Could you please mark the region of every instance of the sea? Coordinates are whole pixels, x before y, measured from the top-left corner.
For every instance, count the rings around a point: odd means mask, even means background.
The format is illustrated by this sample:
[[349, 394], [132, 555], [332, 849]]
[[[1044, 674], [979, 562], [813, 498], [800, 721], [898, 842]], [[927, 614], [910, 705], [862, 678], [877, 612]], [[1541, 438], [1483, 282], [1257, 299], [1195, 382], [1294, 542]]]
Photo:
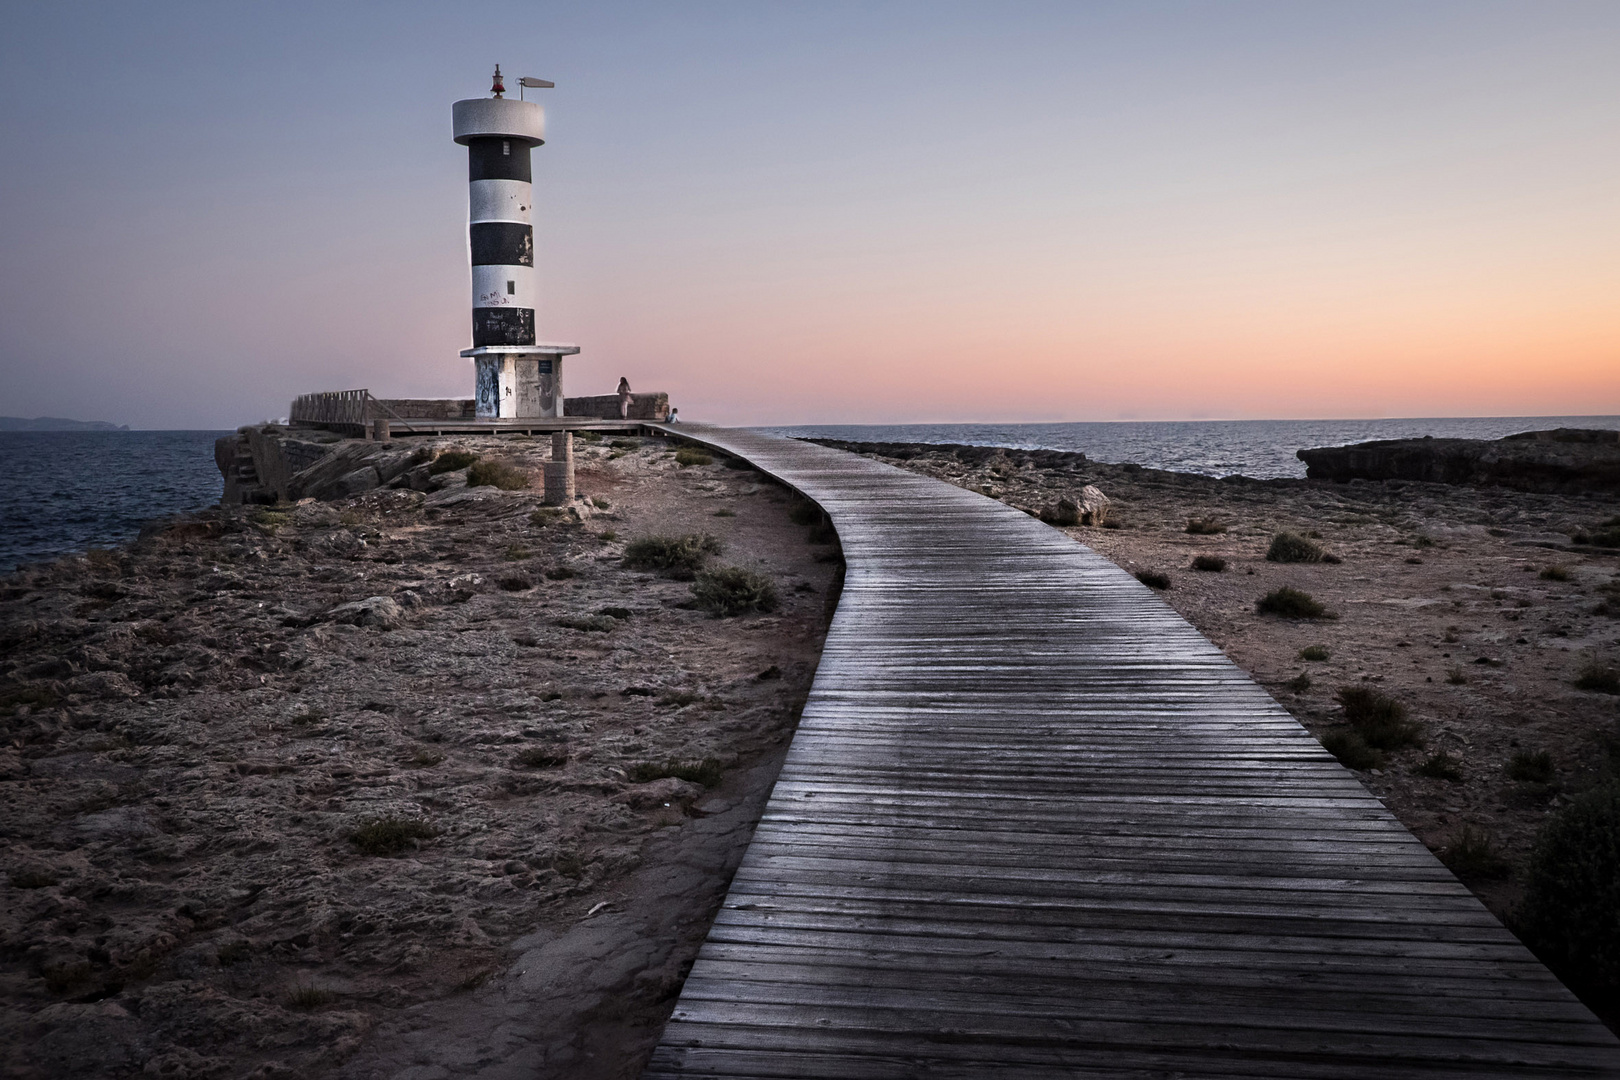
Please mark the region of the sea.
[[[213, 442], [230, 431], [93, 431], [89, 432], [0, 432], [0, 573], [99, 546], [113, 546], [133, 539], [146, 521], [201, 508], [219, 500], [223, 483], [213, 459]], [[1620, 428], [1620, 416], [1343, 420], [1147, 421], [997, 424], [810, 425], [759, 428], [777, 435], [865, 441], [966, 444], [1084, 452], [1090, 458], [1214, 476], [1240, 474], [1257, 478], [1304, 477], [1304, 465], [1294, 456], [1297, 449], [1382, 439], [1434, 436], [1490, 439], [1517, 432], [1558, 427]]]

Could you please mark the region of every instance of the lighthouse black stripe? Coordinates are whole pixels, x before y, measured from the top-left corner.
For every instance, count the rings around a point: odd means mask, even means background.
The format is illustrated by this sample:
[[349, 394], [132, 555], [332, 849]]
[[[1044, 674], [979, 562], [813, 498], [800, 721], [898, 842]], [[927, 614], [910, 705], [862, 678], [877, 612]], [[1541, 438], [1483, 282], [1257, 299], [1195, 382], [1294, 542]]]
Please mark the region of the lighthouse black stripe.
[[469, 140], [469, 181], [496, 179], [532, 182], [529, 145], [521, 140], [490, 137]]
[[482, 222], [470, 224], [471, 265], [533, 265], [533, 230], [531, 225], [508, 222]]
[[508, 308], [473, 308], [473, 347], [497, 345], [534, 345], [536, 339], [534, 313], [532, 309], [512, 307]]

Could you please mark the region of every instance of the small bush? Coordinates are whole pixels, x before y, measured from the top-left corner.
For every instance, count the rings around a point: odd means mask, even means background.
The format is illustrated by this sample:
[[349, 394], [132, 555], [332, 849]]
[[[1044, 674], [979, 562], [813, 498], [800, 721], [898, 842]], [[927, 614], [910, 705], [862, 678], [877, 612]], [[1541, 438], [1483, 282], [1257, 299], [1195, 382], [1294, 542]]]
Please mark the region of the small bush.
[[688, 534], [680, 536], [648, 536], [631, 541], [625, 548], [624, 563], [628, 568], [653, 570], [678, 580], [691, 580], [711, 555], [721, 554], [721, 543], [711, 535]]
[[1293, 532], [1282, 532], [1274, 535], [1266, 555], [1266, 560], [1281, 563], [1315, 563], [1323, 561], [1325, 553], [1323, 547], [1308, 539]]
[[1549, 565], [1540, 571], [1539, 576], [1542, 580], [1567, 581], [1571, 578], [1567, 568], [1561, 565]]
[[609, 632], [616, 628], [618, 621], [610, 617], [599, 616], [562, 616], [553, 620], [554, 625], [583, 632]]
[[1556, 774], [1554, 762], [1550, 753], [1546, 751], [1520, 751], [1512, 756], [1506, 765], [1504, 770], [1509, 779], [1526, 784], [1548, 785], [1552, 783]]
[[59, 883], [59, 879], [55, 874], [36, 868], [22, 868], [12, 872], [9, 877], [10, 884], [15, 888], [29, 890], [53, 886]]
[[1606, 523], [1605, 527], [1600, 527], [1589, 530], [1581, 530], [1575, 533], [1572, 538], [1576, 544], [1608, 548], [1620, 548], [1620, 527], [1612, 527], [1612, 523]]
[[337, 997], [333, 992], [310, 985], [299, 985], [288, 995], [288, 1004], [290, 1008], [307, 1011], [322, 1007], [334, 1001]]
[[1212, 572], [1223, 572], [1228, 566], [1227, 560], [1221, 557], [1208, 555], [1199, 555], [1194, 557], [1191, 565], [1195, 571]]
[[1430, 537], [1424, 534], [1417, 534], [1411, 541], [1412, 546], [1420, 548], [1429, 548], [1435, 546], [1435, 541]]
[[527, 473], [505, 462], [481, 460], [469, 467], [467, 477], [468, 487], [493, 486], [502, 490], [520, 490], [528, 488], [530, 484], [530, 478]]
[[1311, 645], [1300, 650], [1299, 658], [1306, 661], [1315, 662], [1323, 662], [1330, 658], [1330, 650], [1324, 645]]
[[1194, 535], [1214, 535], [1223, 533], [1227, 531], [1226, 525], [1212, 518], [1194, 517], [1188, 519], [1185, 532]]
[[1165, 590], [1171, 588], [1171, 580], [1168, 575], [1161, 572], [1149, 570], [1141, 570], [1134, 573], [1137, 580], [1148, 587], [1158, 590]]
[[633, 612], [629, 609], [621, 606], [610, 606], [599, 609], [597, 615], [607, 616], [619, 620], [626, 620], [632, 617]]
[[1340, 688], [1336, 697], [1344, 709], [1346, 718], [1352, 726], [1370, 746], [1383, 750], [1395, 750], [1420, 743], [1421, 729], [1407, 718], [1407, 711], [1404, 704], [1370, 687], [1355, 686]]
[[1256, 602], [1256, 611], [1261, 614], [1270, 614], [1290, 618], [1312, 619], [1327, 617], [1326, 607], [1303, 591], [1284, 586], [1267, 594]]
[[797, 502], [789, 509], [789, 517], [792, 522], [799, 525], [808, 526], [819, 524], [822, 518], [822, 512], [817, 505], [807, 502]]
[[1514, 926], [1528, 945], [1563, 979], [1581, 993], [1611, 1005], [1620, 995], [1620, 874], [1620, 786], [1609, 784], [1584, 794], [1553, 815], [1542, 828], [1527, 865], [1525, 897]]
[[433, 839], [440, 831], [424, 820], [390, 817], [384, 817], [367, 823], [356, 829], [349, 837], [352, 844], [363, 854], [377, 856], [392, 856], [420, 846], [421, 841]]
[[1308, 674], [1302, 673], [1282, 684], [1292, 693], [1299, 694], [1307, 692], [1313, 684]]
[[698, 606], [717, 617], [728, 617], [752, 611], [767, 612], [776, 609], [778, 597], [773, 583], [768, 578], [742, 567], [723, 567], [699, 574], [691, 589]]
[[577, 573], [574, 569], [564, 564], [559, 564], [550, 568], [545, 571], [545, 577], [551, 580], [568, 580], [576, 577]]
[[568, 754], [560, 749], [535, 747], [523, 750], [517, 754], [514, 760], [517, 765], [527, 768], [552, 768], [564, 765], [568, 762]]
[[645, 783], [664, 778], [671, 777], [710, 788], [718, 786], [723, 778], [723, 767], [717, 759], [707, 758], [699, 762], [643, 762], [633, 765], [628, 771], [628, 778], [634, 783]]
[[1579, 672], [1573, 683], [1576, 688], [1587, 691], [1611, 694], [1620, 694], [1620, 673], [1616, 669], [1604, 666], [1594, 662], [1587, 665]]
[[406, 762], [412, 766], [422, 768], [427, 768], [435, 766], [444, 760], [446, 756], [443, 752], [425, 747], [421, 747], [416, 750]]
[[451, 450], [440, 454], [433, 460], [428, 469], [430, 475], [435, 475], [467, 468], [478, 461], [478, 455], [470, 452]]
[[237, 939], [221, 945], [216, 949], [216, 960], [222, 966], [232, 966], [250, 959], [253, 954], [253, 948], [250, 942], [244, 939]]
[[503, 558], [509, 561], [521, 561], [526, 560], [532, 557], [533, 553], [529, 548], [519, 545], [515, 545], [507, 547], [503, 553]]
[[1414, 770], [1418, 775], [1459, 783], [1463, 778], [1459, 761], [1444, 752], [1436, 752], [1419, 764]]
[[1460, 666], [1453, 666], [1447, 670], [1446, 682], [1451, 685], [1465, 685], [1469, 681], [1466, 672]]
[[722, 509], [715, 511], [712, 516], [724, 518], [729, 518], [737, 516], [733, 510], [726, 508], [722, 508]]
[[703, 699], [701, 695], [686, 691], [679, 691], [666, 694], [659, 698], [658, 705], [679, 708], [692, 704]]
[[1511, 868], [1496, 850], [1489, 836], [1465, 824], [1440, 853], [1442, 861], [1459, 877], [1471, 879], [1487, 879], [1507, 876]]
[[1383, 761], [1383, 756], [1370, 747], [1360, 735], [1354, 731], [1339, 730], [1328, 733], [1321, 740], [1324, 748], [1348, 768], [1361, 771], [1379, 767]]
[[523, 574], [506, 575], [498, 579], [497, 584], [502, 590], [516, 592], [532, 589], [534, 584], [532, 580]]
[[611, 503], [606, 499], [599, 496], [592, 496], [590, 499], [591, 504], [598, 510], [607, 510], [611, 508]]
[[676, 463], [682, 468], [694, 466], [705, 466], [713, 464], [714, 460], [710, 454], [700, 449], [687, 447], [677, 451], [674, 456]]
[[529, 516], [530, 525], [543, 528], [556, 524], [564, 520], [564, 513], [559, 509], [551, 507], [541, 507], [534, 510]]

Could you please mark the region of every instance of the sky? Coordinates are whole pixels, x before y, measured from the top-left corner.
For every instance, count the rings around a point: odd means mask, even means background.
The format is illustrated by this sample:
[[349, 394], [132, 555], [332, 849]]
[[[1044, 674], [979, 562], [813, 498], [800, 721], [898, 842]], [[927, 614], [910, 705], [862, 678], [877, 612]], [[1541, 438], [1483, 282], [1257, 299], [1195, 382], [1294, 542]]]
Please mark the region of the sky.
[[0, 414], [110, 420], [147, 428], [223, 428], [281, 415], [298, 392], [366, 387], [379, 396], [471, 396], [465, 153], [450, 140], [450, 103], [487, 94], [490, 70], [547, 78], [548, 143], [534, 152], [540, 338], [582, 346], [565, 371], [568, 394], [609, 393], [623, 374], [637, 390], [668, 390], [684, 417], [730, 424], [1620, 414], [1620, 5], [1611, 0], [1270, 2], [698, 3], [153, 3], [13, 4], [0, 50]]

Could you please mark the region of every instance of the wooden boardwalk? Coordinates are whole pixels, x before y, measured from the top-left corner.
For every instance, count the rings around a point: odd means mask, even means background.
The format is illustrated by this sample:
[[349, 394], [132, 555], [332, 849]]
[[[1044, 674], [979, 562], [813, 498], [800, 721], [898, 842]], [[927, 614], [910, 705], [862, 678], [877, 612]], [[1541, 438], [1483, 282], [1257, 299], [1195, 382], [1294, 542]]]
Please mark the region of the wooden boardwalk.
[[1220, 651], [1134, 578], [1060, 532], [984, 496], [838, 451], [737, 430], [684, 425], [670, 431], [746, 458], [816, 501], [833, 517], [848, 563], [846, 583], [801, 723], [759, 828], [645, 1073], [645, 1077], [1339, 1077], [1620, 1075], [1620, 1045], [1346, 769]]

